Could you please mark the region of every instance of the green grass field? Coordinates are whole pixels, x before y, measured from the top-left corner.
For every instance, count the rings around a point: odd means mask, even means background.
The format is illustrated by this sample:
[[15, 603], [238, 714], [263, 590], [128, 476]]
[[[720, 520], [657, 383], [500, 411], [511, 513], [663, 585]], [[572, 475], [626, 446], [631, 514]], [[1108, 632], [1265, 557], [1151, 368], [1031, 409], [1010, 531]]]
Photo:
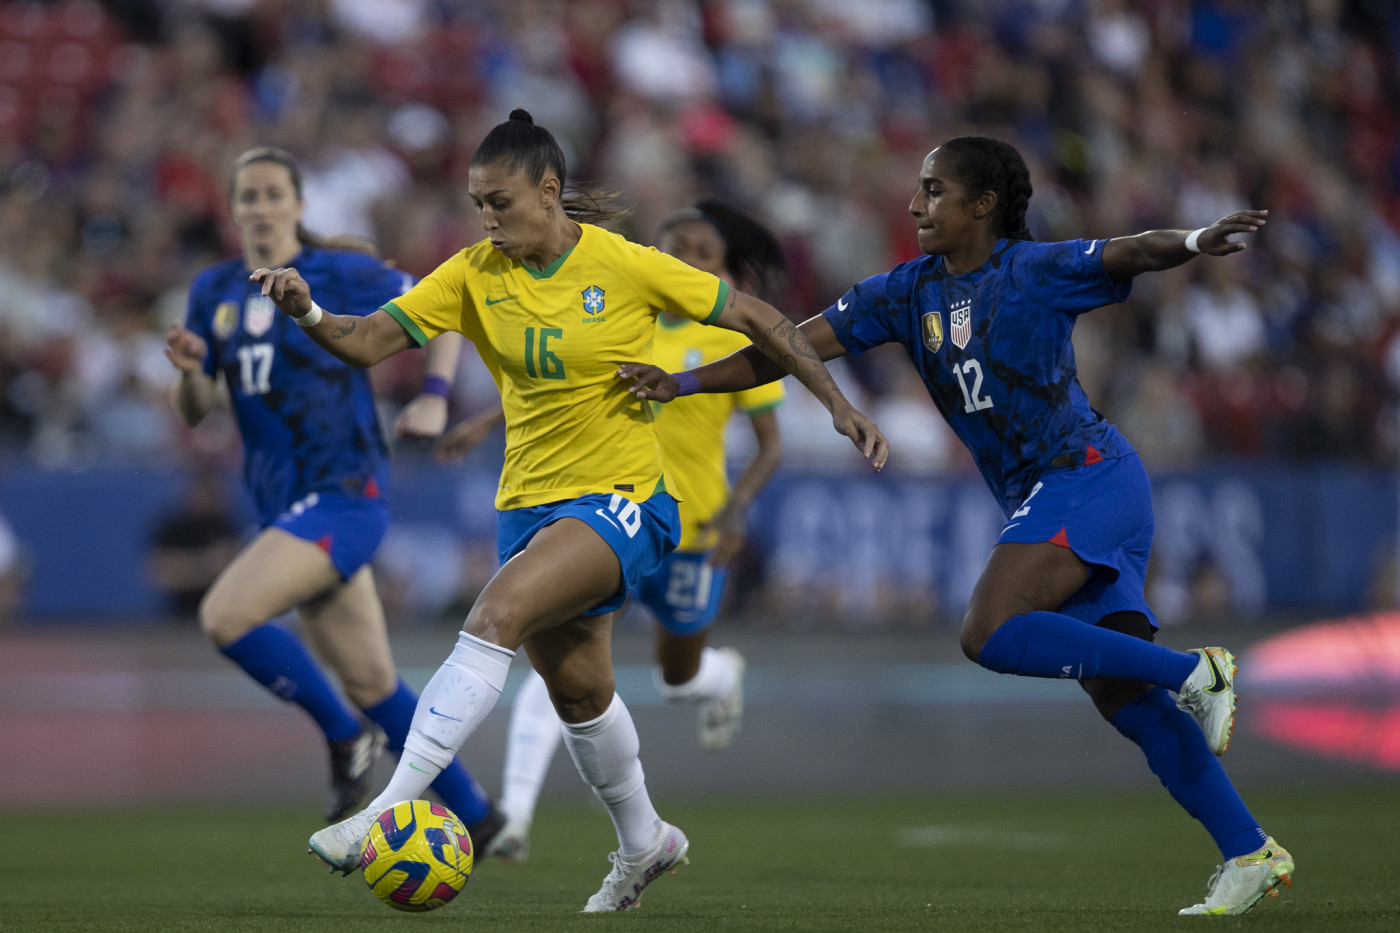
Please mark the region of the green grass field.
[[319, 826], [313, 806], [56, 812], [0, 816], [0, 931], [47, 931], [283, 930], [307, 933], [419, 928], [519, 932], [574, 929], [853, 931], [930, 929], [982, 931], [1179, 930], [1186, 927], [1288, 931], [1400, 930], [1400, 857], [1389, 848], [1398, 819], [1394, 786], [1379, 785], [1250, 794], [1255, 812], [1299, 861], [1294, 887], [1240, 918], [1177, 918], [1174, 912], [1202, 897], [1217, 853], [1202, 832], [1160, 793], [1002, 794], [875, 798], [658, 799], [665, 816], [687, 829], [692, 865], [655, 881], [639, 911], [621, 916], [580, 916], [577, 912], [605, 875], [614, 837], [602, 809], [580, 802], [546, 802], [537, 818], [531, 861], [524, 866], [482, 863], [459, 899], [433, 914], [400, 914], [377, 902], [358, 877], [331, 876], [304, 852], [304, 838]]

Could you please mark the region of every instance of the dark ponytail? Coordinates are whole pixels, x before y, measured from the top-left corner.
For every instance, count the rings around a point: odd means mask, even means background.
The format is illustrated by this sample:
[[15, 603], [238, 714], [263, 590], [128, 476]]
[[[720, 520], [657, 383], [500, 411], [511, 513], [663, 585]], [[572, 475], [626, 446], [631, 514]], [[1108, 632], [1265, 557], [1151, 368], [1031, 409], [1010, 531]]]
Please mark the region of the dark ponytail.
[[771, 231], [751, 217], [717, 200], [706, 199], [675, 214], [664, 223], [659, 232], [663, 234], [682, 223], [691, 222], [705, 222], [715, 229], [724, 245], [724, 266], [731, 273], [740, 289], [764, 299], [775, 292], [786, 269], [786, 262], [781, 244]]
[[[230, 177], [230, 199], [233, 195], [238, 172], [249, 165], [266, 162], [282, 166], [287, 170], [297, 200], [303, 200], [303, 175], [293, 155], [285, 150], [273, 147], [258, 147], [245, 152], [236, 159]], [[379, 252], [374, 243], [361, 237], [348, 234], [328, 237], [313, 234], [298, 221], [295, 232], [297, 240], [308, 248], [333, 249], [365, 253], [378, 258]]]
[[560, 203], [566, 215], [575, 221], [604, 225], [616, 220], [626, 213], [625, 209], [615, 203], [615, 196], [594, 186], [567, 184], [565, 157], [557, 141], [547, 129], [536, 125], [529, 111], [517, 108], [511, 111], [506, 122], [496, 125], [485, 137], [471, 160], [472, 165], [504, 164], [511, 175], [522, 171], [532, 184], [539, 184], [548, 172], [558, 178], [561, 186]]
[[937, 148], [954, 157], [954, 172], [970, 200], [985, 191], [993, 191], [997, 196], [997, 235], [1002, 238], [1017, 240], [1033, 240], [1025, 220], [1029, 200], [1033, 192], [1028, 169], [1021, 155], [1013, 146], [999, 139], [981, 136], [962, 136], [947, 141]]

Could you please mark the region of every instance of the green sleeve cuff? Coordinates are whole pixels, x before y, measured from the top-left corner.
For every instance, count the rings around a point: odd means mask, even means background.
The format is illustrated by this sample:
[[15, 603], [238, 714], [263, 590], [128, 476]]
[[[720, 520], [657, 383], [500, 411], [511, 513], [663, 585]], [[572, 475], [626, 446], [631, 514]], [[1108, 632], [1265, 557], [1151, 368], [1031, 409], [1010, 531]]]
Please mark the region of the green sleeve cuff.
[[729, 294], [729, 284], [720, 279], [717, 297], [713, 309], [709, 314], [701, 323], [706, 325], [713, 324], [723, 310], [727, 302]]
[[390, 301], [380, 307], [385, 311], [403, 327], [417, 347], [422, 347], [428, 343], [429, 339], [420, 327], [402, 310], [394, 302]]

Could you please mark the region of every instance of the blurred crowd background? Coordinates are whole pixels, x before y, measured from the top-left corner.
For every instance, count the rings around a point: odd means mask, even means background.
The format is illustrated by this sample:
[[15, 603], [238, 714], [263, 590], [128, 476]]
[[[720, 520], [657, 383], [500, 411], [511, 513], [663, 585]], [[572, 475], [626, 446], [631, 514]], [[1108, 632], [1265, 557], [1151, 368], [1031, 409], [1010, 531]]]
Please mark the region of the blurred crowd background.
[[[1114, 236], [1156, 227], [1198, 228], [1244, 206], [1270, 209], [1268, 230], [1241, 255], [1141, 278], [1127, 304], [1081, 318], [1075, 340], [1087, 393], [1157, 470], [1227, 459], [1393, 462], [1400, 441], [1400, 5], [1386, 0], [435, 0], [71, 0], [0, 3], [0, 468], [17, 459], [57, 466], [181, 461], [200, 468], [237, 462], [237, 434], [227, 417], [185, 430], [167, 404], [173, 372], [162, 352], [165, 328], [181, 315], [194, 273], [238, 251], [226, 208], [229, 164], [248, 147], [273, 144], [295, 152], [305, 169], [308, 229], [370, 238], [401, 267], [420, 276], [481, 235], [464, 183], [474, 144], [514, 106], [525, 106], [565, 144], [575, 180], [599, 181], [630, 205], [624, 232], [647, 243], [667, 214], [704, 196], [717, 196], [753, 213], [780, 233], [791, 267], [774, 302], [796, 320], [822, 310], [854, 282], [917, 254], [908, 207], [922, 157], [942, 139], [972, 131], [1007, 138], [1028, 158], [1035, 190], [1028, 222], [1037, 239]], [[971, 469], [907, 365], [882, 366], [878, 351], [840, 368], [847, 390], [891, 435], [895, 470], [928, 474]], [[838, 469], [860, 462], [817, 405], [797, 390], [782, 411], [788, 464]], [[420, 363], [407, 353], [374, 373], [388, 416], [417, 392]], [[452, 403], [460, 416], [493, 400], [483, 369], [467, 360]]]

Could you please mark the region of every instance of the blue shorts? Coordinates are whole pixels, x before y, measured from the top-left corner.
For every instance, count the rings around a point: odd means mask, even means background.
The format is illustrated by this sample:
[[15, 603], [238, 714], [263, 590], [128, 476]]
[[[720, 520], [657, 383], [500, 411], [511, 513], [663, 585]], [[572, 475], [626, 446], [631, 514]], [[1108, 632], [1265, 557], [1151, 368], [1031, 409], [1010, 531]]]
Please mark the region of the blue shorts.
[[562, 518], [571, 517], [585, 522], [607, 542], [619, 559], [624, 582], [612, 597], [586, 611], [583, 615], [600, 615], [613, 612], [624, 604], [628, 590], [655, 571], [664, 556], [676, 547], [680, 539], [680, 520], [676, 500], [668, 493], [661, 492], [638, 504], [618, 494], [596, 494], [541, 505], [498, 512], [497, 535], [498, 557], [502, 565], [522, 551], [539, 531]]
[[383, 498], [350, 497], [336, 493], [311, 493], [291, 506], [274, 520], [271, 525], [318, 546], [327, 553], [342, 580], [348, 580], [358, 569], [371, 561], [387, 530], [390, 518], [388, 505]]
[[647, 607], [665, 630], [678, 635], [690, 635], [704, 630], [712, 624], [719, 611], [727, 583], [728, 570], [714, 568], [708, 561], [709, 554], [673, 551], [664, 558], [656, 570], [630, 590], [632, 597]]
[[1041, 543], [1050, 542], [1070, 549], [1092, 568], [1089, 581], [1057, 611], [1093, 625], [1109, 614], [1125, 611], [1143, 613], [1156, 630], [1157, 622], [1145, 599], [1145, 578], [1154, 526], [1150, 483], [1138, 455], [1132, 454], [1077, 469], [1043, 475], [1004, 527], [997, 542]]

